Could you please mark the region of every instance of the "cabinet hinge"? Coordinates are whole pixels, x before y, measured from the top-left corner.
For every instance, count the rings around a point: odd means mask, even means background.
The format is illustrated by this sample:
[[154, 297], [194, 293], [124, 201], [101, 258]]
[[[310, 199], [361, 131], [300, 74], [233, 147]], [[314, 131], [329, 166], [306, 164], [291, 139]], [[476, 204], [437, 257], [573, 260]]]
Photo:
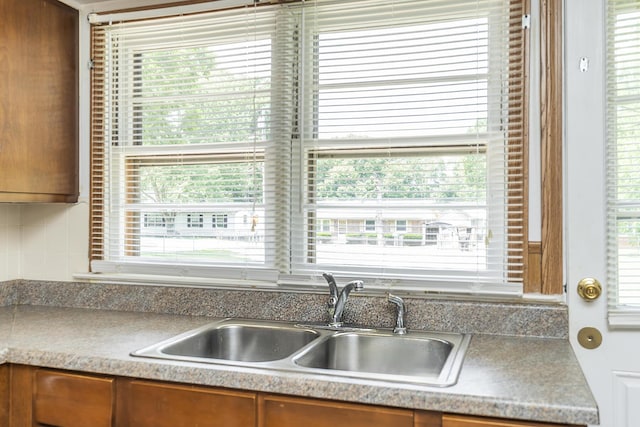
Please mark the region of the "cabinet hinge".
[[525, 29], [529, 29], [531, 26], [531, 15], [527, 14], [526, 14], [522, 16], [522, 28]]

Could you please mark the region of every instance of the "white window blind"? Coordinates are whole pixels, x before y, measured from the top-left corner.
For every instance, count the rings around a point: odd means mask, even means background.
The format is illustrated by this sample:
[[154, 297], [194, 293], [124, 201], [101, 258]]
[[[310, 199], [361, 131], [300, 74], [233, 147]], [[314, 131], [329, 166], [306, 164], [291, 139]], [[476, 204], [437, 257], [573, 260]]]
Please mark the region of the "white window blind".
[[276, 31], [291, 34], [285, 18], [276, 21], [273, 8], [246, 7], [241, 9], [153, 20], [97, 26], [92, 30], [95, 65], [93, 76], [94, 113], [94, 209], [93, 259], [97, 271], [152, 272], [164, 267], [165, 274], [200, 275], [211, 266], [223, 267], [229, 278], [246, 278], [258, 269], [260, 278], [275, 264], [275, 218], [280, 217], [273, 176], [278, 164], [265, 165], [265, 158], [277, 158], [273, 143], [283, 131], [277, 117], [290, 117], [292, 113], [284, 111], [290, 103], [282, 102], [275, 88], [286, 81], [273, 83], [274, 75], [283, 75], [273, 63], [275, 57], [284, 64], [291, 63], [291, 58], [284, 59], [287, 42], [274, 43]]
[[93, 113], [92, 270], [170, 274], [244, 279], [251, 277], [298, 283], [330, 270], [341, 278], [376, 278], [388, 284], [521, 291], [526, 237], [525, 181], [526, 149], [526, 91], [522, 1], [510, 0], [419, 1], [415, 0], [321, 0], [239, 8], [191, 15], [93, 26]]
[[607, 137], [608, 259], [608, 281], [610, 321], [615, 324], [627, 318], [624, 314], [635, 310], [640, 315], [640, 172], [638, 165], [640, 159], [640, 4], [634, 1], [608, 0], [607, 66]]

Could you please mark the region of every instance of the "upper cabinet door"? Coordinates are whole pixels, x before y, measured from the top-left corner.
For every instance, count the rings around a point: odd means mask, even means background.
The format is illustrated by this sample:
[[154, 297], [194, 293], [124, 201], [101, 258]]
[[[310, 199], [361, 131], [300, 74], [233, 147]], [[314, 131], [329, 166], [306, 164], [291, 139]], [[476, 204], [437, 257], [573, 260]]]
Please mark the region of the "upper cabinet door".
[[0, 202], [76, 202], [78, 197], [78, 42], [78, 11], [53, 0], [1, 0], [0, 5]]

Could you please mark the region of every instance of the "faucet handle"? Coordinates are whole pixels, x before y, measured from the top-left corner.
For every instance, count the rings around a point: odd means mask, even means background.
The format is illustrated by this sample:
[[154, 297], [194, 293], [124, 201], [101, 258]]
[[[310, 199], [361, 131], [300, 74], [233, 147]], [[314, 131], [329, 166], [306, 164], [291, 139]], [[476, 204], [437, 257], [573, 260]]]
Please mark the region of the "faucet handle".
[[398, 296], [388, 293], [387, 296], [390, 303], [396, 305], [397, 309], [396, 325], [393, 330], [393, 333], [396, 334], [403, 335], [407, 333], [407, 330], [404, 324], [405, 305], [403, 299]]
[[327, 309], [330, 315], [333, 316], [338, 299], [338, 288], [335, 280], [332, 274], [328, 272], [321, 274], [327, 282], [329, 286], [330, 297], [327, 303]]
[[360, 280], [353, 280], [347, 284], [347, 286], [352, 285], [353, 285], [353, 290], [358, 291], [364, 289], [364, 281]]

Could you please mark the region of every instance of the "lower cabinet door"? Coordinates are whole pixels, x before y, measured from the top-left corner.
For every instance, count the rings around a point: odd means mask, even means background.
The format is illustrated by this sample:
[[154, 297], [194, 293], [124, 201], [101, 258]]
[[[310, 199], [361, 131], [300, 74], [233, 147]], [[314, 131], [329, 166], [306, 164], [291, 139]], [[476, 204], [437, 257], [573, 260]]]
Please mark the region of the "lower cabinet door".
[[118, 386], [117, 419], [117, 426], [150, 427], [255, 427], [255, 416], [256, 398], [255, 393], [175, 384], [157, 383], [147, 381], [131, 380], [125, 380]]
[[442, 418], [442, 427], [562, 427], [565, 425], [543, 423], [522, 421], [503, 420], [499, 419], [476, 417], [472, 417], [457, 415], [444, 414]]
[[408, 410], [320, 400], [270, 395], [259, 397], [259, 427], [334, 427], [338, 426], [353, 427], [414, 427], [414, 411]]
[[93, 376], [43, 369], [37, 369], [34, 376], [33, 409], [33, 418], [36, 425], [41, 425], [61, 427], [109, 427], [113, 425], [115, 378]]

